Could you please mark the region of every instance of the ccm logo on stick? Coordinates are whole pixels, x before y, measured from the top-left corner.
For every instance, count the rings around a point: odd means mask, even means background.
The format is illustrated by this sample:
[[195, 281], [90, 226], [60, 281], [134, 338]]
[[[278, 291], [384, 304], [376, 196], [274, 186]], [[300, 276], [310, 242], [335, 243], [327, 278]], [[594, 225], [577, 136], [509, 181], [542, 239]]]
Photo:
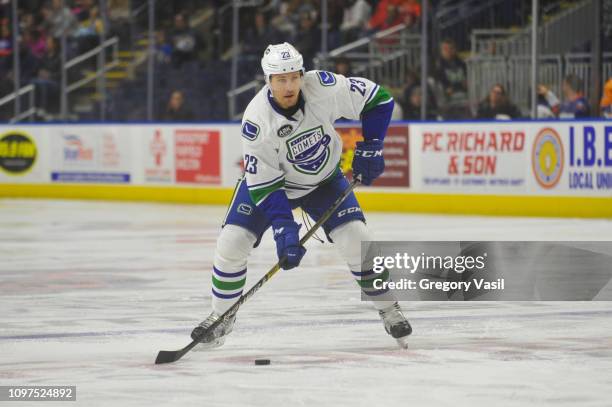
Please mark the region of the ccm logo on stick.
[[341, 217], [347, 214], [355, 213], [357, 212], [361, 212], [361, 208], [359, 207], [349, 207], [351, 208], [344, 209], [338, 212], [337, 217]]

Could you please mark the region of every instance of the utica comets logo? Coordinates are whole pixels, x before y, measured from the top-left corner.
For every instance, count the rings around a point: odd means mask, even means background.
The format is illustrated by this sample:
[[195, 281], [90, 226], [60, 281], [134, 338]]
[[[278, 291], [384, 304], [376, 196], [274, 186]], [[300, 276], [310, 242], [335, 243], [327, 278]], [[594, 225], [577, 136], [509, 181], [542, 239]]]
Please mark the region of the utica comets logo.
[[322, 126], [300, 133], [286, 141], [287, 149], [287, 159], [294, 167], [297, 171], [308, 174], [318, 174], [329, 160], [330, 155], [329, 144], [331, 140], [330, 136], [324, 133]]

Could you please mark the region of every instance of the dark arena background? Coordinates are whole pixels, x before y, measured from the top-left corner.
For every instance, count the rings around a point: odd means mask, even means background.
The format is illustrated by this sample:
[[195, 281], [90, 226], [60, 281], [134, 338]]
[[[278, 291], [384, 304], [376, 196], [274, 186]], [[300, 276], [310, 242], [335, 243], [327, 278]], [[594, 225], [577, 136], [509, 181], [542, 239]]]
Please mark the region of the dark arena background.
[[[612, 383], [612, 17], [612, 0], [0, 0], [0, 377], [0, 405], [38, 405], [37, 401], [63, 400], [62, 405], [95, 406], [482, 406], [609, 406]], [[392, 118], [384, 139], [385, 172], [370, 186], [356, 184], [358, 205], [333, 214], [339, 218], [362, 210], [374, 242], [363, 243], [362, 258], [375, 249], [381, 276], [398, 283], [392, 289], [413, 329], [404, 350], [386, 332], [375, 308], [362, 297], [367, 285], [377, 281], [355, 281], [336, 246], [321, 228], [305, 244], [307, 251], [297, 269], [277, 271], [247, 299], [246, 293], [279, 261], [272, 231], [268, 230], [248, 258], [249, 273], [234, 328], [222, 348], [204, 349], [198, 344], [170, 363], [155, 363], [159, 350], [177, 351], [191, 344], [190, 331], [210, 314], [217, 241], [237, 182], [255, 161], [243, 152], [244, 140], [258, 137], [258, 128], [241, 124], [247, 104], [267, 85], [260, 62], [268, 45], [289, 42], [302, 54], [305, 71], [317, 70], [323, 87], [341, 76], [370, 79], [394, 96]], [[363, 137], [361, 122], [341, 119], [334, 124], [340, 152], [339, 169], [352, 181], [352, 163]], [[300, 209], [292, 210], [302, 237], [316, 224]], [[266, 135], [282, 139], [292, 128]], [[238, 209], [248, 217], [252, 206]]]

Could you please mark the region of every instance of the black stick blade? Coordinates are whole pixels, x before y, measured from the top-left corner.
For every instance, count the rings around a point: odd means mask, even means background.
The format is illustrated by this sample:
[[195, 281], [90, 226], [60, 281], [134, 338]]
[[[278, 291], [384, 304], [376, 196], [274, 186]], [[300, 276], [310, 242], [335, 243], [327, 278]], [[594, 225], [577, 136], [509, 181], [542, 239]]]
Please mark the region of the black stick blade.
[[155, 364], [159, 364], [170, 363], [177, 361], [181, 358], [194, 347], [199, 343], [199, 340], [194, 340], [188, 345], [182, 349], [174, 351], [163, 351], [165, 350], [159, 351], [156, 359]]
[[161, 352], [160, 350], [155, 361], [155, 364], [160, 364], [171, 363], [176, 361], [180, 359], [184, 354], [183, 350], [179, 351], [166, 351], [162, 350]]

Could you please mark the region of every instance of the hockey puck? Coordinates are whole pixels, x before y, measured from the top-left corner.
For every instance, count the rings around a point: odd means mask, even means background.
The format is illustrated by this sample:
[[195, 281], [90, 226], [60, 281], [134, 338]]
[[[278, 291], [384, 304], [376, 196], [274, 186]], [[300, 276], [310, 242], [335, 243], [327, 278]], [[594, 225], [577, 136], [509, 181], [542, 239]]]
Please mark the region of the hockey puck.
[[270, 359], [256, 359], [255, 361], [255, 365], [269, 365], [271, 363]]

